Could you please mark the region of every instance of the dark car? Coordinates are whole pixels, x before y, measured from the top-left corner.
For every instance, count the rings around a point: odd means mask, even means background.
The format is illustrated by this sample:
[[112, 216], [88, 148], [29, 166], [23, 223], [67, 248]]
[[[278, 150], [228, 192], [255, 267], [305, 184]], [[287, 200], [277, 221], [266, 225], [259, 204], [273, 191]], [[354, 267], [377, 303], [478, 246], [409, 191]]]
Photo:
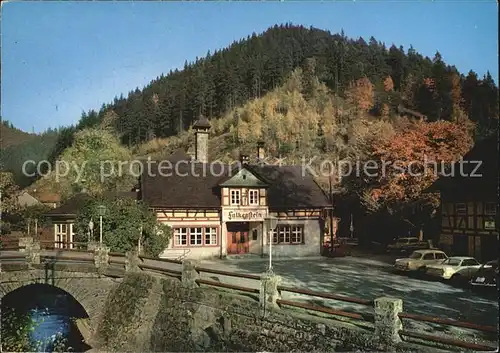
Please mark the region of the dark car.
[[495, 291], [497, 287], [498, 271], [499, 271], [498, 266], [499, 263], [497, 259], [493, 261], [490, 261], [482, 265], [476, 273], [472, 278], [469, 283], [473, 289], [488, 289], [492, 291]]

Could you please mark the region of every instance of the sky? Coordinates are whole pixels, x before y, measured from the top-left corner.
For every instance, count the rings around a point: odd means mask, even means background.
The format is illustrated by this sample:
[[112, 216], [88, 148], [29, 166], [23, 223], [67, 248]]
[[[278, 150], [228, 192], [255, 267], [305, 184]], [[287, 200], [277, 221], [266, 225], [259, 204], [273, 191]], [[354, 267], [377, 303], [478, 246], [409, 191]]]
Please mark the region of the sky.
[[83, 111], [98, 110], [103, 103], [109, 103], [115, 97], [146, 85], [152, 80], [171, 69], [182, 68], [185, 60], [190, 61], [229, 44], [254, 32], [259, 33], [274, 25], [288, 22], [338, 32], [342, 29], [348, 37], [369, 39], [371, 35], [388, 46], [393, 43], [406, 49], [411, 45], [419, 52], [431, 58], [438, 49], [446, 63], [455, 65], [463, 74], [473, 70], [482, 76], [488, 69], [498, 84], [498, 8], [495, 0], [445, 1], [300, 1], [285, 1], [278, 2], [196, 2], [110, 1], [72, 2], [68, 1], [46, 2], [1, 2], [1, 116], [23, 130], [40, 132], [50, 127], [66, 126], [77, 122]]

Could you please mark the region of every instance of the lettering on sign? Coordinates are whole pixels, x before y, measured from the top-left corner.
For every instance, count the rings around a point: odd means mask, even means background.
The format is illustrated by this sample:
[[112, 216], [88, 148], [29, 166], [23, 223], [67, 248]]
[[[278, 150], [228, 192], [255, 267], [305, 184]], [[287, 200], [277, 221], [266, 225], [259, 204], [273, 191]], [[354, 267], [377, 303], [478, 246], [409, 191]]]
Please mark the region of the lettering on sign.
[[263, 221], [267, 214], [267, 210], [257, 210], [226, 210], [224, 220], [227, 221], [244, 221], [248, 222], [257, 221]]

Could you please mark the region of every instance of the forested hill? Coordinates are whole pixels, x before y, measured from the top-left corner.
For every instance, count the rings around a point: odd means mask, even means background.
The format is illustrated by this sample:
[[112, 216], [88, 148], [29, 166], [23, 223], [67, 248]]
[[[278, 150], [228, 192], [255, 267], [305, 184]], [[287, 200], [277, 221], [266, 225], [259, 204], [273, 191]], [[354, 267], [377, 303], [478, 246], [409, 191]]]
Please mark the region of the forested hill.
[[370, 38], [368, 42], [363, 39], [349, 39], [343, 34], [333, 34], [323, 30], [287, 24], [270, 28], [261, 35], [254, 34], [224, 49], [211, 53], [190, 63], [186, 62], [183, 71], [175, 70], [159, 77], [142, 90], [137, 89], [129, 93], [127, 97], [115, 98], [113, 104], [103, 105], [100, 110], [83, 114], [78, 128], [93, 126], [105, 120], [107, 125], [111, 124], [120, 135], [124, 144], [133, 145], [152, 138], [170, 136], [189, 126], [201, 113], [211, 118], [220, 116], [225, 112], [253, 98], [259, 97], [282, 84], [295, 68], [302, 67], [305, 75], [315, 76], [341, 97], [350, 84], [364, 77], [368, 78], [376, 91], [383, 91], [383, 80], [390, 75], [394, 85], [394, 92], [389, 103], [389, 108], [394, 110], [400, 105], [426, 115], [429, 121], [453, 119], [454, 107], [460, 106], [472, 121], [477, 122], [481, 131], [497, 125], [498, 112], [498, 89], [489, 73], [481, 78], [472, 71], [465, 75], [458, 72], [456, 68], [443, 62], [438, 51], [433, 58], [424, 57], [412, 48], [405, 49], [394, 45], [388, 48], [385, 44]]
[[[9, 147], [5, 142], [0, 157], [4, 170], [14, 172], [18, 184], [25, 186], [34, 181], [21, 175], [21, 166], [25, 160], [54, 160], [71, 145], [76, 131], [95, 126], [107, 128], [120, 138], [125, 146], [137, 148], [170, 137], [188, 128], [201, 113], [212, 119], [221, 118], [227, 129], [218, 133], [225, 134], [242, 123], [237, 108], [275, 91], [300, 70], [301, 89], [292, 89], [304, 93], [304, 99], [311, 101], [318, 87], [326, 87], [328, 97], [333, 97], [335, 109], [329, 114], [337, 120], [342, 120], [341, 111], [353, 106], [372, 116], [393, 117], [402, 111], [419, 112], [427, 117], [427, 121], [444, 120], [457, 121], [465, 116], [476, 123], [476, 139], [489, 133], [498, 126], [498, 89], [489, 73], [481, 78], [471, 71], [465, 75], [443, 61], [439, 52], [432, 59], [424, 57], [411, 47], [406, 49], [393, 45], [389, 47], [373, 39], [348, 39], [343, 33], [335, 34], [322, 30], [287, 24], [270, 28], [262, 34], [253, 34], [223, 49], [186, 63], [183, 69], [170, 72], [157, 78], [141, 90], [137, 88], [125, 97], [121, 96], [98, 110], [92, 110], [83, 114], [77, 125], [49, 131], [21, 144]], [[263, 107], [257, 114], [261, 116], [264, 131], [272, 122]], [[276, 107], [277, 112], [286, 114], [286, 102]], [[171, 143], [171, 138], [159, 144]], [[297, 111], [298, 117], [305, 112]], [[284, 97], [276, 97], [278, 102]]]
[[35, 135], [27, 133], [16, 128], [14, 126], [12, 123], [6, 120], [2, 120], [0, 124], [0, 147], [3, 149], [9, 147], [9, 146], [20, 145], [34, 137]]

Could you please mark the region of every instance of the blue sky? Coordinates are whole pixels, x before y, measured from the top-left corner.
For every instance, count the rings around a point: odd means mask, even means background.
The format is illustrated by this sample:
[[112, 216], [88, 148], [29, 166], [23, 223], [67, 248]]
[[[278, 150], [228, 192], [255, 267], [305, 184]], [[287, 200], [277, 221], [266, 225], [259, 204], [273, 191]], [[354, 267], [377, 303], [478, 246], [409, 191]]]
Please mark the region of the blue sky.
[[408, 48], [410, 44], [422, 54], [432, 56], [438, 49], [446, 62], [457, 66], [464, 73], [472, 69], [482, 76], [488, 69], [498, 83], [498, 31], [497, 6], [495, 1], [400, 1], [317, 2], [313, 1], [291, 2], [119, 2], [2, 2], [1, 22], [2, 56], [1, 106], [2, 116], [23, 130], [40, 132], [47, 128], [76, 123], [83, 110], [96, 109], [123, 93], [145, 85], [163, 72], [182, 66], [185, 60], [191, 60], [255, 32], [259, 33], [275, 24], [290, 22], [338, 32], [343, 28], [347, 36], [368, 38], [372, 36], [388, 45], [394, 43]]

